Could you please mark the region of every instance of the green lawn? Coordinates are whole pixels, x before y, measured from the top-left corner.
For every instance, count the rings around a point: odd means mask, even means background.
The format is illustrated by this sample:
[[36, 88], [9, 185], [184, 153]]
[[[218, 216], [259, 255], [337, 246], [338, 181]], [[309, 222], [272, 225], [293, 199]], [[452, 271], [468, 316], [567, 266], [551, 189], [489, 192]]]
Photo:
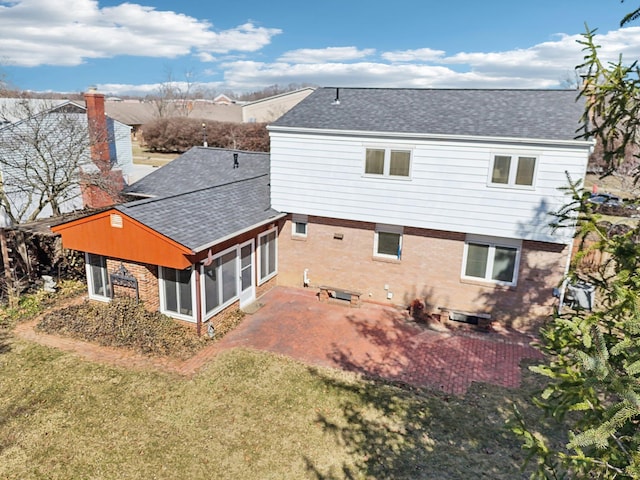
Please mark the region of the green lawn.
[[527, 478], [518, 470], [524, 459], [518, 442], [504, 427], [512, 399], [523, 405], [531, 390], [530, 378], [519, 392], [486, 385], [475, 385], [464, 398], [404, 389], [356, 378], [351, 374], [311, 368], [289, 359], [264, 353], [236, 350], [222, 354], [192, 380], [164, 373], [133, 371], [87, 362], [72, 355], [16, 339], [5, 330], [0, 331], [0, 479], [50, 478], [55, 479], [290, 479], [309, 478], [504, 479]]

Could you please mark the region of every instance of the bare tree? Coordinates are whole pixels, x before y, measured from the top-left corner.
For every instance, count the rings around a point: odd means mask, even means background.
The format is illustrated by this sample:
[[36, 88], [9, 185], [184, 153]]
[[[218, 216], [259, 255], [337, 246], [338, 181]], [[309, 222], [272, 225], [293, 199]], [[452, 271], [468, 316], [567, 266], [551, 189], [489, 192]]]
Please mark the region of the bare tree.
[[176, 81], [171, 70], [167, 68], [165, 80], [159, 86], [155, 94], [147, 98], [156, 106], [156, 114], [158, 118], [179, 117], [188, 117], [191, 111], [193, 103], [192, 93], [196, 85], [194, 80], [195, 76], [192, 71], [187, 71], [184, 76], [186, 78], [182, 81]]
[[[4, 216], [4, 222], [14, 224], [31, 221], [41, 216], [55, 215], [81, 208], [83, 191], [88, 187], [96, 187], [111, 194], [118, 188], [117, 181], [104, 166], [97, 165], [92, 161], [91, 148], [93, 144], [108, 145], [106, 139], [89, 134], [89, 124], [84, 108], [76, 104], [67, 102], [56, 105], [50, 100], [35, 101], [23, 98], [6, 103], [0, 113], [0, 122], [4, 121], [4, 126], [0, 126], [0, 207]], [[101, 135], [108, 135], [106, 131]]]
[[159, 119], [145, 125], [145, 144], [151, 151], [172, 152], [184, 153], [194, 146], [203, 145], [205, 131], [208, 147], [225, 148], [265, 152], [269, 150], [269, 136], [265, 123], [251, 123], [243, 124], [227, 122], [221, 122], [191, 118], [169, 118]]

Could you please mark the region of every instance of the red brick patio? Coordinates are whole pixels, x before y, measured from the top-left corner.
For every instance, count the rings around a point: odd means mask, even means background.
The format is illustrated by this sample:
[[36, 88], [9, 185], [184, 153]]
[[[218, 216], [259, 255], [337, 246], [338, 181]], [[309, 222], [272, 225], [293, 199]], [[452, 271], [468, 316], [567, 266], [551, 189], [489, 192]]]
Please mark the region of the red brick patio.
[[451, 332], [439, 332], [414, 324], [406, 313], [393, 308], [365, 303], [360, 309], [341, 305], [320, 303], [313, 289], [274, 288], [259, 300], [263, 305], [256, 313], [247, 316], [241, 325], [222, 340], [218, 348], [248, 347], [286, 355], [310, 364], [341, 368], [419, 386], [424, 386], [456, 394], [464, 394], [472, 382], [486, 382], [512, 388], [520, 385], [520, 363], [523, 358], [542, 358], [541, 354], [528, 344], [533, 338], [517, 332], [503, 330], [484, 333], [461, 329]]
[[310, 364], [344, 369], [455, 394], [464, 394], [472, 382], [485, 382], [512, 388], [520, 385], [520, 361], [524, 358], [541, 358], [540, 353], [529, 345], [531, 337], [508, 331], [475, 332], [471, 330], [459, 329], [454, 332], [437, 332], [417, 325], [409, 320], [406, 313], [393, 308], [365, 303], [360, 309], [341, 305], [320, 303], [314, 290], [277, 287], [269, 292], [258, 301], [263, 306], [254, 313], [246, 316], [242, 324], [220, 341], [210, 345], [194, 357], [184, 362], [168, 359], [148, 358], [127, 350], [111, 348], [33, 331], [36, 320], [16, 326], [15, 333], [20, 337], [53, 347], [73, 352], [89, 360], [109, 363], [131, 368], [154, 368], [186, 375], [193, 374], [220, 351], [241, 347], [267, 351], [288, 356]]

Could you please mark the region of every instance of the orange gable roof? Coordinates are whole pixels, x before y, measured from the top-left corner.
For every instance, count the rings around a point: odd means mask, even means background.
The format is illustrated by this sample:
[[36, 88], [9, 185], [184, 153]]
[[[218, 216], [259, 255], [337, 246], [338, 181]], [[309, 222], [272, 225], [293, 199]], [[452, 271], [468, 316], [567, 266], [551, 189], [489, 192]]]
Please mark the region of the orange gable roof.
[[51, 228], [53, 232], [61, 235], [63, 244], [65, 248], [131, 261], [180, 269], [184, 269], [193, 263], [188, 257], [195, 252], [115, 209], [109, 210], [61, 224]]

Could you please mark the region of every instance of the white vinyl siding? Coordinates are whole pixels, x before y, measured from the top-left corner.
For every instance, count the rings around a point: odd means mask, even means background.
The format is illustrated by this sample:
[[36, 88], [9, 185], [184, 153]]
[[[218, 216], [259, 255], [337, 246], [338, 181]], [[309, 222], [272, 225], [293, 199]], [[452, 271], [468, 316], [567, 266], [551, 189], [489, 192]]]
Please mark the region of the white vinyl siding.
[[[568, 201], [558, 188], [566, 185], [566, 170], [573, 180], [584, 177], [589, 149], [588, 143], [565, 146], [519, 144], [512, 149], [500, 143], [422, 139], [412, 139], [410, 174], [412, 181], [398, 181], [384, 175], [364, 175], [365, 150], [378, 148], [366, 137], [276, 132], [271, 131], [271, 195], [273, 208], [287, 212], [376, 223], [395, 224], [421, 228], [559, 243], [568, 243], [573, 236], [570, 230], [551, 232], [548, 212], [557, 210]], [[519, 156], [536, 158], [535, 187], [519, 188], [493, 188], [488, 183], [491, 177], [493, 157], [501, 152], [516, 152]], [[406, 150], [407, 139], [384, 139], [385, 150]]]

